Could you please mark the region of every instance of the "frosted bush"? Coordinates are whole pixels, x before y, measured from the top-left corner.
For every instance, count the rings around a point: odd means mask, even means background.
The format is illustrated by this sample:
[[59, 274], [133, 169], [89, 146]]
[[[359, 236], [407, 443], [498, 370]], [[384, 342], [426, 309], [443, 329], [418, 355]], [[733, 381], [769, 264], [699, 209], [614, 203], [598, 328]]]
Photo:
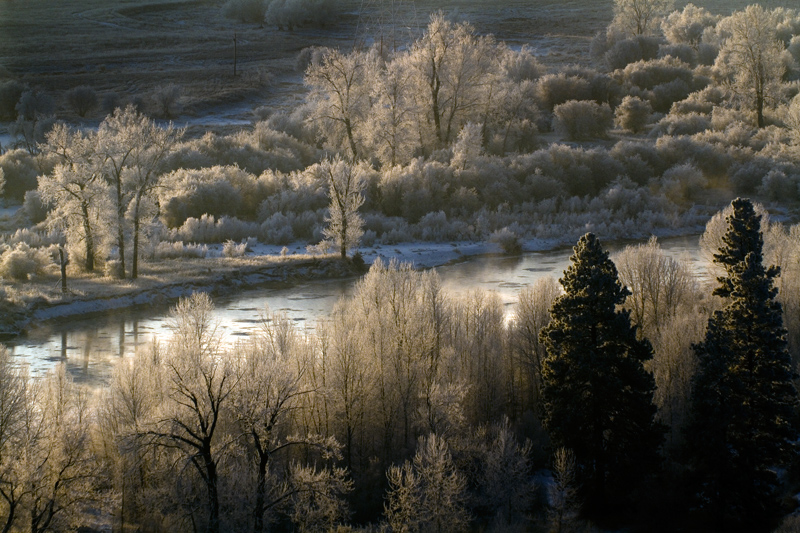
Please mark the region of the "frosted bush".
[[507, 226], [492, 233], [490, 237], [490, 242], [498, 244], [505, 254], [517, 255], [522, 252], [522, 243], [520, 237], [515, 232], [511, 231]]
[[641, 133], [646, 127], [652, 114], [652, 108], [649, 102], [641, 100], [640, 98], [630, 96], [626, 96], [615, 110], [615, 121], [620, 127], [633, 133]]
[[260, 225], [258, 234], [261, 241], [265, 243], [284, 245], [292, 242], [295, 238], [289, 218], [282, 213], [278, 212], [267, 219]]
[[0, 237], [0, 243], [12, 246], [23, 243], [32, 248], [39, 248], [48, 247], [52, 245], [65, 245], [66, 241], [62, 232], [55, 230], [46, 231], [34, 230], [27, 228], [21, 228], [16, 230], [13, 234], [5, 234]]
[[90, 86], [82, 85], [84, 86], [75, 87], [67, 92], [66, 97], [68, 103], [74, 112], [81, 117], [85, 117], [87, 113], [88, 113], [98, 106], [99, 101], [96, 91]]
[[377, 241], [377, 234], [372, 230], [365, 230], [360, 240], [361, 247], [371, 247], [375, 245]]
[[697, 66], [697, 53], [694, 48], [686, 44], [668, 44], [659, 46], [658, 58], [673, 57], [685, 63], [691, 67]]
[[680, 79], [688, 86], [693, 85], [694, 74], [692, 69], [686, 64], [675, 58], [668, 57], [646, 61], [639, 61], [628, 65], [622, 70], [614, 74], [622, 82], [644, 89], [652, 89], [661, 84], [673, 82]]
[[672, 44], [684, 44], [697, 49], [701, 43], [704, 33], [707, 28], [714, 28], [721, 17], [711, 14], [707, 9], [690, 4], [685, 6], [683, 10], [676, 10], [663, 19], [661, 24], [661, 28], [668, 42]]
[[420, 240], [426, 241], [439, 242], [467, 240], [473, 237], [474, 233], [466, 222], [459, 220], [449, 220], [443, 210], [426, 214], [414, 227], [414, 237]]
[[208, 253], [208, 246], [194, 243], [189, 243], [185, 244], [181, 241], [173, 242], [168, 242], [162, 241], [155, 246], [154, 253], [154, 258], [159, 259], [199, 258], [205, 258]]
[[32, 248], [24, 242], [20, 242], [15, 245], [6, 249], [0, 257], [0, 277], [18, 280], [27, 280], [32, 275], [39, 275], [43, 274], [46, 268], [53, 263], [53, 249]]
[[536, 86], [536, 91], [537, 97], [540, 107], [552, 111], [554, 107], [570, 100], [586, 100], [591, 98], [591, 88], [588, 81], [577, 76], [567, 76], [562, 73], [545, 75], [539, 79]]
[[652, 90], [652, 95], [651, 103], [655, 111], [662, 112], [667, 112], [675, 102], [684, 100], [692, 91], [689, 85], [685, 80], [677, 79], [672, 81], [656, 85]]
[[675, 102], [670, 109], [670, 114], [673, 115], [693, 113], [706, 114], [711, 114], [714, 107], [722, 104], [728, 100], [728, 94], [724, 88], [716, 85], [711, 85], [699, 91], [695, 91], [689, 95], [683, 100]]
[[657, 57], [659, 48], [659, 39], [654, 36], [641, 35], [628, 39], [618, 40], [605, 52], [604, 59], [610, 70], [624, 69], [627, 65], [640, 61], [648, 61]]
[[334, 243], [331, 241], [324, 240], [314, 245], [308, 245], [306, 248], [307, 253], [314, 256], [319, 255], [324, 255], [332, 253], [335, 248]]
[[613, 115], [610, 108], [607, 104], [599, 105], [593, 101], [583, 101], [573, 100], [556, 106], [554, 110], [554, 129], [561, 135], [571, 140], [587, 140], [597, 138], [605, 138], [613, 123]]
[[800, 192], [797, 187], [800, 183], [800, 175], [794, 175], [788, 176], [783, 172], [779, 170], [772, 170], [763, 177], [761, 185], [758, 189], [758, 194], [772, 201], [788, 201], [797, 199]]
[[528, 46], [524, 45], [518, 52], [507, 48], [501, 60], [501, 66], [507, 77], [514, 82], [531, 81], [538, 79], [545, 74], [546, 70]]
[[125, 273], [122, 268], [122, 262], [118, 259], [109, 259], [104, 262], [103, 268], [103, 272], [106, 277], [113, 279], [125, 279]]
[[213, 215], [202, 215], [200, 219], [190, 218], [179, 228], [170, 232], [170, 240], [179, 240], [203, 243], [221, 243], [227, 240], [241, 241], [251, 236], [260, 234], [260, 224], [250, 222], [246, 222], [230, 217], [222, 217], [217, 221]]
[[733, 163], [733, 158], [722, 148], [688, 136], [674, 136], [666, 135], [658, 138], [655, 144], [656, 150], [666, 168], [689, 162], [695, 165], [708, 177], [717, 176], [721, 177], [727, 175]]
[[698, 193], [707, 185], [707, 181], [700, 170], [690, 163], [686, 163], [671, 168], [665, 172], [662, 178], [662, 190], [666, 197], [677, 204], [686, 203], [691, 203]]
[[227, 240], [223, 245], [222, 253], [223, 257], [234, 258], [243, 257], [247, 251], [248, 245], [247, 240], [240, 243], [235, 243], [237, 242], [231, 240]]
[[696, 113], [688, 113], [680, 115], [668, 115], [661, 119], [651, 130], [649, 134], [650, 138], [655, 138], [667, 135], [672, 136], [691, 135], [708, 130], [711, 126], [711, 120], [709, 116]]

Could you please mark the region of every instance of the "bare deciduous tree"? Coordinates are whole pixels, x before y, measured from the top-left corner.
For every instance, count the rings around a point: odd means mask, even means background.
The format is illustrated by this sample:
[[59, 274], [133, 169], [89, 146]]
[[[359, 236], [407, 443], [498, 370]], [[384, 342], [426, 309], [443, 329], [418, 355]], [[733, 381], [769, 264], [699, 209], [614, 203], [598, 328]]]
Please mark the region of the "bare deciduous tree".
[[745, 101], [745, 106], [755, 114], [757, 127], [761, 128], [765, 126], [764, 109], [770, 100], [774, 101], [778, 98], [777, 89], [786, 66], [780, 58], [785, 46], [778, 40], [776, 31], [778, 24], [776, 13], [755, 4], [720, 21], [717, 28], [720, 33], [726, 36], [715, 65], [725, 74], [736, 94]]
[[612, 26], [629, 35], [643, 35], [651, 33], [657, 29], [660, 18], [668, 14], [673, 8], [674, 0], [614, 0], [614, 17]]
[[376, 71], [376, 58], [373, 53], [356, 51], [346, 54], [330, 48], [322, 57], [320, 62], [309, 65], [305, 78], [305, 84], [311, 88], [310, 99], [314, 104], [311, 118], [321, 133], [336, 150], [344, 148], [350, 151], [350, 158], [354, 161], [361, 156], [356, 140], [358, 133], [369, 111], [372, 84]]
[[365, 163], [357, 163], [351, 164], [337, 156], [332, 160], [326, 160], [315, 168], [328, 187], [331, 202], [329, 206], [329, 214], [326, 218], [327, 226], [324, 230], [324, 235], [338, 246], [342, 260], [346, 258], [348, 250], [357, 246], [363, 233], [363, 221], [358, 211], [364, 201], [363, 192], [366, 186], [366, 180], [368, 169]]

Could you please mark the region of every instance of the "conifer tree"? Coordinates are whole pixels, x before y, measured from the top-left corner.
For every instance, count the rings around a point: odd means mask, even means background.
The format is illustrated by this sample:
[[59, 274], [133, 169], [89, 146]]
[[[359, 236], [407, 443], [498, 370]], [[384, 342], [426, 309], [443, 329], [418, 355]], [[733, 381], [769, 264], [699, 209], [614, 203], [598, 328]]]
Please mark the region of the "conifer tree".
[[704, 517], [712, 522], [708, 526], [722, 530], [770, 531], [779, 515], [777, 467], [785, 466], [796, 451], [795, 442], [798, 436], [796, 416], [797, 398], [780, 305], [775, 299], [777, 291], [773, 284], [780, 271], [775, 267], [765, 268], [762, 263], [763, 240], [760, 230], [760, 219], [749, 200], [736, 198], [721, 249], [714, 260], [725, 268], [726, 274], [718, 279], [720, 285], [713, 293], [726, 299], [726, 306], [710, 318], [704, 342], [694, 346], [698, 359], [698, 372], [693, 382], [692, 419], [688, 433], [693, 489]]
[[544, 424], [555, 448], [562, 447], [574, 450], [577, 470], [577, 481], [581, 486], [585, 512], [594, 516], [605, 511], [608, 503], [623, 503], [625, 497], [657, 466], [659, 446], [663, 437], [663, 428], [654, 421], [656, 411], [652, 398], [655, 385], [652, 375], [644, 369], [643, 363], [652, 358], [652, 348], [647, 340], [637, 339], [635, 327], [631, 326], [628, 311], [619, 309], [629, 292], [619, 283], [616, 267], [593, 234], [582, 236], [574, 250], [570, 265], [560, 282], [566, 293], [556, 299], [551, 310], [551, 321], [539, 335], [547, 351], [543, 366]]

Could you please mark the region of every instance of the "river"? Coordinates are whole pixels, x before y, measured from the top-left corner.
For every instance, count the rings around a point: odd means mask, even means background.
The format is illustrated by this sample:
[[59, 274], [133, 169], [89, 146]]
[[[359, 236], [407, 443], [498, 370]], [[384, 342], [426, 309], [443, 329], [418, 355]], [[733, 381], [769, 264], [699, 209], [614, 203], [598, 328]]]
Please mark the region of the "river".
[[[76, 382], [97, 386], [107, 383], [115, 362], [122, 357], [130, 356], [156, 339], [166, 339], [170, 333], [168, 325], [169, 306], [121, 310], [92, 316], [53, 320], [30, 328], [26, 334], [6, 343], [17, 361], [28, 365], [32, 374], [40, 375], [58, 363], [65, 362], [68, 371]], [[215, 320], [225, 342], [232, 343], [258, 328], [267, 308], [272, 312], [284, 312], [302, 328], [313, 329], [316, 319], [328, 315], [337, 300], [351, 292], [357, 279], [310, 281], [300, 283], [290, 288], [246, 290], [226, 297], [215, 298]], [[527, 253], [520, 256], [477, 256], [436, 268], [445, 291], [452, 294], [480, 289], [496, 291], [509, 313], [513, 313], [519, 291], [542, 277], [551, 276], [558, 278], [569, 263], [571, 247], [548, 251]], [[662, 247], [671, 257], [685, 257], [690, 260], [695, 272], [701, 277], [705, 275], [706, 262], [700, 256], [697, 236], [665, 238], [661, 242]], [[626, 243], [613, 243], [608, 247], [612, 253], [623, 248]]]

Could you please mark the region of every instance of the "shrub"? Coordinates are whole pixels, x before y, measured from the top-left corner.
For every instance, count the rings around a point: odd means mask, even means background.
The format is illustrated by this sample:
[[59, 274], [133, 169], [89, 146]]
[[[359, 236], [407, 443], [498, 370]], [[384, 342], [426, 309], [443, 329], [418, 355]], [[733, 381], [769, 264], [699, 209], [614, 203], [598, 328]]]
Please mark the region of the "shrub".
[[161, 85], [153, 89], [150, 98], [155, 115], [164, 118], [173, 118], [181, 111], [180, 98], [181, 100], [182, 89], [174, 83], [165, 85]]
[[504, 253], [511, 255], [519, 255], [522, 251], [522, 244], [519, 236], [507, 227], [504, 228], [494, 231], [490, 237], [490, 242], [498, 244], [500, 246]]
[[[21, 149], [8, 151], [0, 156], [0, 166], [3, 170], [5, 185], [3, 191], [3, 196], [16, 202], [20, 202], [24, 200], [25, 192], [36, 189], [38, 184], [37, 177], [40, 173], [39, 161], [28, 152]], [[41, 173], [48, 173], [52, 171], [52, 168], [41, 169]]]
[[55, 110], [55, 100], [48, 94], [37, 89], [23, 91], [15, 107], [17, 114], [17, 118], [27, 121], [34, 121], [41, 117], [51, 115]]
[[13, 80], [0, 83], [0, 120], [11, 121], [16, 120], [17, 116], [16, 104], [18, 103], [22, 95], [26, 90], [26, 86], [20, 82]]
[[551, 74], [544, 76], [538, 80], [536, 87], [537, 98], [540, 106], [549, 111], [553, 111], [554, 107], [570, 100], [587, 100], [591, 98], [591, 88], [588, 81], [578, 76], [567, 76], [562, 73], [557, 74]]
[[103, 271], [105, 276], [114, 279], [125, 279], [125, 273], [122, 268], [122, 262], [118, 259], [110, 259], [105, 261]]
[[677, 204], [691, 202], [699, 191], [707, 185], [707, 181], [700, 170], [695, 167], [692, 163], [686, 163], [671, 168], [666, 171], [662, 177], [662, 189], [666, 197]]
[[90, 86], [83, 85], [84, 86], [75, 87], [67, 92], [66, 96], [67, 102], [74, 112], [81, 117], [85, 117], [87, 113], [97, 107], [99, 102], [96, 91]]
[[650, 132], [650, 137], [656, 138], [666, 135], [674, 136], [691, 135], [708, 130], [711, 126], [711, 119], [706, 115], [695, 113], [690, 113], [681, 115], [667, 115], [658, 122]]
[[0, 257], [0, 276], [17, 280], [28, 280], [30, 275], [38, 274], [42, 274], [47, 266], [53, 263], [51, 250], [47, 249], [33, 248], [21, 241], [12, 248], [7, 248]]
[[597, 138], [605, 138], [613, 123], [613, 115], [610, 108], [607, 104], [599, 105], [595, 102], [572, 100], [556, 106], [554, 110], [554, 129], [560, 134], [571, 140], [587, 140]]
[[641, 133], [646, 127], [652, 115], [652, 108], [649, 102], [641, 100], [640, 98], [630, 96], [626, 96], [615, 110], [615, 121], [620, 127], [633, 133]]
[[514, 82], [517, 83], [536, 80], [544, 75], [546, 71], [545, 67], [540, 63], [537, 57], [533, 54], [528, 46], [524, 45], [519, 51], [514, 51], [508, 48], [501, 59], [501, 66], [507, 77]]
[[663, 33], [670, 44], [681, 44], [690, 46], [696, 49], [700, 44], [705, 30], [716, 25], [721, 17], [713, 15], [704, 8], [695, 6], [691, 3], [685, 6], [683, 10], [676, 10], [663, 19], [661, 26]]
[[237, 243], [231, 240], [227, 240], [223, 245], [222, 253], [223, 257], [232, 258], [243, 257], [247, 251], [248, 245], [247, 240], [240, 243]]
[[692, 67], [697, 66], [697, 53], [694, 48], [686, 44], [669, 44], [665, 45], [660, 45], [658, 56], [660, 58], [671, 57], [675, 58]]
[[641, 61], [648, 61], [657, 57], [659, 48], [659, 40], [656, 36], [643, 35], [639, 35], [633, 38], [616, 41], [604, 55], [604, 59], [610, 70], [616, 70], [626, 68], [629, 64]]
[[154, 248], [154, 259], [169, 259], [192, 258], [205, 258], [208, 253], [208, 246], [191, 243], [185, 245], [182, 241], [172, 242], [167, 242], [161, 241]]
[[800, 182], [800, 176], [796, 175], [788, 176], [782, 171], [778, 170], [771, 170], [763, 177], [761, 185], [758, 189], [757, 193], [771, 201], [788, 201], [797, 199], [799, 191], [797, 186]]

